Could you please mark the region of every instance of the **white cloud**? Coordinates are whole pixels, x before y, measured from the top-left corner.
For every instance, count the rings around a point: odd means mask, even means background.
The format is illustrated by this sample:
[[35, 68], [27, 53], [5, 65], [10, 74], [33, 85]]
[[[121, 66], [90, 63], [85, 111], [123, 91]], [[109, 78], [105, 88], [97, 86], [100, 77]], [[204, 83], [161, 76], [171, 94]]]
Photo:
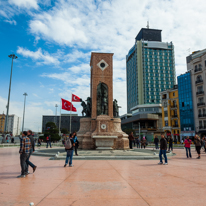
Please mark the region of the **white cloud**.
[[6, 22], [11, 24], [12, 26], [12, 24], [16, 25], [17, 24], [15, 20], [3, 20]]
[[35, 8], [33, 9], [38, 9], [39, 7], [38, 8], [37, 0], [9, 0], [9, 3], [12, 4], [17, 5], [15, 6], [22, 7], [28, 9]]
[[59, 63], [58, 57], [54, 56], [51, 56], [48, 52], [44, 51], [43, 53], [41, 48], [40, 48], [35, 52], [31, 51], [27, 49], [21, 48], [23, 47], [18, 47], [17, 53], [23, 55], [25, 57], [29, 57], [33, 59], [34, 60], [38, 60], [38, 63], [41, 64], [51, 64], [58, 65]]

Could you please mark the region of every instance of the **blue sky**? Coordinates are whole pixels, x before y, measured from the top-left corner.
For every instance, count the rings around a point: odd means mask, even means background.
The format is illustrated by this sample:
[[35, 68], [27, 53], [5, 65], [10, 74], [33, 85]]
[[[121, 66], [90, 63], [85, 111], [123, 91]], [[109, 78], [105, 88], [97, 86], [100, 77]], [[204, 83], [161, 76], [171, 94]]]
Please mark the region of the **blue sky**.
[[[60, 98], [69, 99], [72, 92], [84, 99], [89, 96], [90, 68], [89, 64], [91, 52], [109, 52], [114, 53], [114, 96], [122, 107], [120, 114], [126, 113], [126, 66], [125, 57], [130, 48], [134, 45], [134, 39], [141, 28], [146, 26], [148, 19], [150, 23], [150, 28], [162, 29], [162, 38], [164, 42], [174, 41], [175, 49], [176, 75], [186, 72], [186, 66], [185, 57], [191, 52], [195, 50], [200, 50], [206, 48], [206, 41], [205, 37], [206, 29], [204, 22], [206, 18], [206, 2], [199, 0], [181, 0], [181, 2], [176, 0], [169, 1], [165, 0], [146, 0], [142, 1], [138, 0], [118, 0], [102, 1], [82, 0], [68, 1], [60, 0], [56, 1], [44, 0], [2, 0], [0, 4], [0, 44], [1, 42], [0, 59], [1, 78], [0, 85], [0, 113], [6, 112], [5, 106], [7, 102], [11, 63], [11, 59], [7, 56], [13, 52], [19, 57], [14, 62], [11, 96], [10, 114], [15, 114], [22, 117], [23, 109], [23, 93], [28, 92], [25, 121], [25, 127], [32, 129], [37, 131], [41, 129], [42, 115], [55, 114], [55, 104], [59, 104]], [[77, 108], [79, 114], [82, 112], [79, 103], [73, 103]]]

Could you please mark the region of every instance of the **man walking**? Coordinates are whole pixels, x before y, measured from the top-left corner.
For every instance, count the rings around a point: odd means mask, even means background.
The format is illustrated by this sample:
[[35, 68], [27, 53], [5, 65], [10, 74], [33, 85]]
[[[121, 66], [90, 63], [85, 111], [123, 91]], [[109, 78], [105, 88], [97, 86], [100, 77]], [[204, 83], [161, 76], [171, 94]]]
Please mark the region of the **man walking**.
[[49, 136], [51, 135], [47, 136], [46, 141], [47, 139], [47, 145], [46, 147], [47, 149], [49, 144], [51, 149], [52, 148], [51, 145], [51, 136]]
[[154, 139], [155, 149], [159, 149], [158, 145], [159, 141], [158, 137], [156, 135]]
[[20, 157], [21, 173], [22, 174], [16, 177], [19, 178], [25, 178], [27, 170], [26, 172], [26, 161], [28, 157], [30, 152], [31, 144], [30, 140], [27, 136], [27, 132], [25, 130], [22, 134], [22, 138], [20, 138], [20, 151], [19, 149]]
[[129, 139], [129, 143], [130, 149], [133, 149], [133, 143], [134, 139], [133, 132], [131, 132], [128, 138]]
[[28, 130], [27, 133], [28, 138], [30, 139], [31, 145], [30, 152], [28, 157], [26, 161], [26, 171], [27, 171], [26, 175], [30, 174], [29, 173], [28, 168], [30, 165], [33, 169], [33, 173], [34, 173], [37, 167], [38, 166], [36, 166], [31, 162], [29, 160], [31, 155], [35, 150], [35, 143], [34, 139], [32, 135], [32, 131], [30, 130]]
[[70, 135], [69, 139], [65, 141], [65, 149], [67, 153], [64, 167], [66, 167], [68, 163], [69, 158], [70, 159], [69, 163], [69, 167], [73, 167], [75, 165], [72, 165], [73, 155], [73, 147], [75, 147], [75, 144], [73, 139], [74, 135], [74, 133], [71, 135]]
[[166, 152], [167, 148], [167, 142], [163, 134], [161, 135], [160, 144], [160, 150], [159, 154], [160, 162], [158, 163], [159, 165], [163, 164], [162, 157], [163, 154], [164, 156], [165, 161], [164, 165], [168, 165], [167, 160]]

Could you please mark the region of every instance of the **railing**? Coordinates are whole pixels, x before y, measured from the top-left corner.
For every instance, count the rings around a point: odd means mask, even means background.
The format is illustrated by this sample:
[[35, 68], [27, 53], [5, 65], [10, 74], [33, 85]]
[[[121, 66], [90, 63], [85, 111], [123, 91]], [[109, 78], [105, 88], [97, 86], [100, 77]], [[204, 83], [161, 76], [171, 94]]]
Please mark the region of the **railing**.
[[202, 83], [204, 81], [202, 80], [198, 80], [194, 83], [199, 84], [197, 83]]
[[173, 127], [180, 127], [177, 125], [173, 125]]
[[202, 71], [202, 68], [200, 67], [198, 68], [197, 69], [196, 67], [195, 72]]
[[196, 95], [204, 94], [204, 91], [199, 91], [195, 93], [197, 94]]
[[177, 105], [171, 105], [171, 108], [177, 108]]
[[197, 106], [204, 106], [206, 104], [203, 102], [199, 102], [201, 103], [197, 103]]
[[179, 116], [175, 115], [172, 115], [172, 118], [177, 118]]
[[206, 117], [206, 114], [203, 114], [203, 117]]
[[206, 129], [206, 126], [199, 126], [199, 129]]
[[203, 114], [198, 114], [198, 117], [203, 117]]

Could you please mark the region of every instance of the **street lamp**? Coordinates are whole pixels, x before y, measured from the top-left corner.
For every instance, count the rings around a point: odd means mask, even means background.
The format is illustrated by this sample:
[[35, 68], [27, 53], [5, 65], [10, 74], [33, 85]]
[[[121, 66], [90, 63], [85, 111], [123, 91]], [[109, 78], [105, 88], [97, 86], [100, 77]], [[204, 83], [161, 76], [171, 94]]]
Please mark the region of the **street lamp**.
[[58, 105], [56, 104], [55, 103], [56, 111], [55, 118], [56, 118], [55, 122], [57, 125], [57, 109]]
[[25, 92], [23, 95], [25, 96], [24, 100], [24, 104], [23, 117], [22, 130], [22, 134], [23, 132], [24, 126], [24, 122], [25, 110], [26, 96], [27, 96], [29, 95]]
[[[4, 132], [6, 133], [7, 131], [8, 117], [9, 110], [10, 96], [11, 87], [12, 75], [13, 63], [13, 59], [17, 59], [18, 57], [14, 54], [12, 54], [7, 57], [12, 58], [11, 70], [10, 79], [9, 89], [8, 98], [7, 107], [6, 105], [7, 110], [5, 124]], [[5, 137], [4, 137], [2, 141], [4, 144], [6, 142]]]

